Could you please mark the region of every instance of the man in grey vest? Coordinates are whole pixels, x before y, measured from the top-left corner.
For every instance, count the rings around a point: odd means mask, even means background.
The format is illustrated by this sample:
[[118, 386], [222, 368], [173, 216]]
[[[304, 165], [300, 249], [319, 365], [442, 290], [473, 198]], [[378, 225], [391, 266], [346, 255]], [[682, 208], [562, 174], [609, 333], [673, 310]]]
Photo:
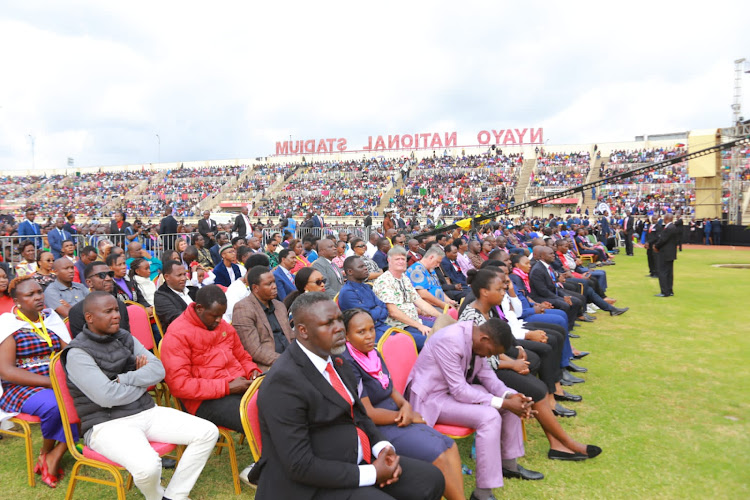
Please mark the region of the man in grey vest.
[[[186, 499], [202, 470], [218, 438], [218, 430], [214, 424], [198, 417], [170, 408], [156, 406], [146, 388], [161, 382], [165, 373], [162, 363], [128, 332], [119, 328], [120, 315], [117, 300], [107, 292], [92, 292], [84, 301], [84, 316], [87, 325], [63, 352], [62, 361], [66, 369], [68, 386], [81, 422], [81, 432], [85, 442], [91, 449], [126, 468], [131, 474], [136, 485], [147, 500]], [[162, 442], [187, 446], [167, 488], [161, 486], [162, 462], [148, 441]]]

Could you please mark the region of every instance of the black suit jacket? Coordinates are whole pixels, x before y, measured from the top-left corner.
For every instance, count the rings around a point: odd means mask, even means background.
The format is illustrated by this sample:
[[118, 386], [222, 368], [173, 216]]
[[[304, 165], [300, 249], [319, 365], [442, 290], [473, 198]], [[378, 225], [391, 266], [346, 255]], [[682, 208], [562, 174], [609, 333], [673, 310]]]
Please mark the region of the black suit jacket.
[[241, 213], [236, 216], [234, 224], [232, 228], [231, 232], [237, 232], [240, 238], [246, 238], [248, 229], [244, 220]]
[[[162, 327], [165, 331], [171, 323], [187, 309], [187, 304], [172, 290], [164, 282], [156, 291], [154, 295], [154, 309], [161, 323]], [[189, 295], [194, 301], [198, 288], [190, 286], [186, 286]]]
[[535, 302], [539, 302], [548, 301], [554, 304], [553, 300], [558, 300], [560, 295], [558, 286], [557, 288], [546, 268], [542, 262], [537, 262], [532, 268], [529, 273], [530, 295]]
[[[662, 222], [657, 222], [656, 224], [652, 224], [652, 226], [649, 226], [648, 231], [646, 238], [646, 242], [650, 244], [650, 245], [654, 245], [658, 240], [663, 229]], [[653, 231], [650, 230], [653, 226]]]
[[177, 234], [178, 223], [176, 219], [171, 215], [169, 215], [161, 219], [159, 229], [159, 234]]
[[350, 367], [334, 359], [334, 367], [355, 400], [352, 419], [349, 405], [315, 367], [295, 340], [274, 363], [259, 391], [258, 404], [263, 449], [261, 459], [253, 469], [252, 476], [259, 474], [256, 500], [270, 500], [287, 499], [304, 500], [313, 498], [346, 499], [359, 484], [359, 471], [357, 461], [358, 438], [355, 424], [367, 433], [371, 446], [384, 439], [368, 416], [357, 394], [357, 386]]
[[203, 218], [198, 221], [198, 231], [206, 240], [206, 246], [210, 248], [213, 238], [209, 237], [207, 233], [213, 233], [215, 237], [217, 230], [217, 225], [215, 221], [211, 219], [207, 221]]
[[677, 257], [677, 246], [679, 242], [680, 231], [674, 223], [669, 223], [660, 233], [659, 238], [654, 245], [655, 249], [659, 250], [659, 254], [660, 258], [666, 261], [674, 261]]
[[626, 216], [627, 220], [627, 224], [623, 218], [623, 223], [625, 226], [623, 229], [627, 232], [632, 233], [634, 230], [634, 218], [631, 214]]

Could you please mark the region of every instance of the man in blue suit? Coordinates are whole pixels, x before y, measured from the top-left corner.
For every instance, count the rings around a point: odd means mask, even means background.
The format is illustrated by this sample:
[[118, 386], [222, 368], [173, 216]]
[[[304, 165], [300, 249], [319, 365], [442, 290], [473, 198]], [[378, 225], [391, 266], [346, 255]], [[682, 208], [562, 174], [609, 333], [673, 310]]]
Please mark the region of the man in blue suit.
[[25, 211], [25, 220], [20, 223], [17, 230], [18, 232], [19, 240], [30, 240], [34, 242], [36, 247], [39, 248], [42, 246], [41, 230], [39, 224], [35, 223], [34, 220], [36, 215], [34, 209], [30, 208]]
[[70, 233], [64, 229], [65, 220], [61, 217], [57, 217], [55, 224], [55, 227], [48, 232], [47, 236], [50, 249], [55, 259], [58, 259], [62, 257], [62, 245], [63, 241], [69, 240], [73, 239]]
[[284, 249], [279, 252], [280, 263], [273, 272], [274, 278], [276, 283], [277, 289], [278, 300], [283, 301], [286, 297], [289, 294], [296, 290], [295, 279], [290, 270], [296, 265], [296, 255], [294, 251], [289, 249]]
[[441, 262], [441, 267], [445, 277], [449, 279], [451, 284], [460, 286], [459, 290], [467, 287], [466, 278], [461, 270], [459, 265], [456, 260], [458, 254], [458, 250], [456, 246], [452, 244], [445, 245], [445, 255]]
[[320, 215], [314, 215], [312, 219], [313, 227], [320, 228], [321, 228], [325, 227], [323, 218], [322, 214]]

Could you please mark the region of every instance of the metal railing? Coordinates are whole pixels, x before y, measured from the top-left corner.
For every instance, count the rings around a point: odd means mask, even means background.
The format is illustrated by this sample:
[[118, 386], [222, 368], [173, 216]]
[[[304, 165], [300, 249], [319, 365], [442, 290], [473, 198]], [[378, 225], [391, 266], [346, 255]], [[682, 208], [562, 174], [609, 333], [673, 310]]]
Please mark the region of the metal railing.
[[[139, 235], [134, 240], [130, 240], [123, 234], [99, 234], [89, 235], [71, 235], [76, 247], [76, 255], [80, 255], [84, 247], [91, 245], [98, 250], [99, 241], [108, 240], [113, 244], [127, 250], [127, 245], [132, 241], [137, 241], [155, 257], [161, 259], [166, 249], [174, 249], [175, 244], [178, 239], [183, 239], [191, 245], [191, 234], [181, 233], [177, 234]], [[23, 259], [19, 251], [19, 245], [27, 240], [36, 241], [36, 249], [50, 249], [46, 234], [34, 237], [24, 236], [0, 236], [0, 250], [4, 261], [14, 266]]]

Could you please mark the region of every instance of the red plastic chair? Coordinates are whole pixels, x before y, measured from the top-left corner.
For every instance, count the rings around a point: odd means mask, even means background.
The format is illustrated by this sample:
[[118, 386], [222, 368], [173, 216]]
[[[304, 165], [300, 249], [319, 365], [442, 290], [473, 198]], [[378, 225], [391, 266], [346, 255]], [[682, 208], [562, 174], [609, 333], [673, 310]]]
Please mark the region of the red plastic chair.
[[245, 410], [241, 412], [241, 420], [249, 446], [255, 462], [259, 461], [262, 450], [261, 434], [259, 418], [259, 413], [257, 401], [259, 387], [263, 380], [262, 376], [255, 379], [244, 395], [241, 401], [240, 408]]
[[[71, 425], [80, 423], [67, 383], [66, 372], [60, 360], [60, 353], [53, 355], [50, 364], [50, 377], [60, 413], [68, 450], [71, 455], [76, 461], [72, 470], [65, 499], [72, 498], [77, 481], [89, 482], [116, 487], [118, 500], [125, 500], [126, 496], [121, 471], [126, 469], [118, 464], [97, 453], [87, 446], [83, 446], [82, 454], [78, 449], [72, 437]], [[82, 475], [80, 471], [82, 466], [88, 466], [109, 472], [113, 476], [113, 481]], [[175, 449], [177, 445], [157, 442], [149, 442], [153, 449], [162, 457]], [[127, 483], [128, 490], [132, 487], [132, 476], [129, 476]]]
[[[391, 328], [386, 331], [377, 344], [377, 349], [381, 354], [389, 370], [394, 389], [403, 394], [409, 374], [418, 356], [417, 348], [413, 338], [409, 332], [396, 328]], [[454, 439], [464, 438], [472, 435], [476, 430], [466, 427], [436, 423], [433, 429]]]
[[24, 438], [28, 481], [29, 486], [35, 487], [34, 461], [32, 445], [32, 440], [30, 424], [36, 424], [40, 423], [40, 417], [24, 413], [20, 413], [8, 420], [22, 427], [19, 431], [12, 429], [7, 430], [0, 428], [0, 434], [12, 436]]
[[152, 350], [158, 358], [158, 348], [155, 344], [151, 323], [146, 309], [140, 304], [130, 301], [126, 301], [130, 325], [130, 333], [148, 350]]

